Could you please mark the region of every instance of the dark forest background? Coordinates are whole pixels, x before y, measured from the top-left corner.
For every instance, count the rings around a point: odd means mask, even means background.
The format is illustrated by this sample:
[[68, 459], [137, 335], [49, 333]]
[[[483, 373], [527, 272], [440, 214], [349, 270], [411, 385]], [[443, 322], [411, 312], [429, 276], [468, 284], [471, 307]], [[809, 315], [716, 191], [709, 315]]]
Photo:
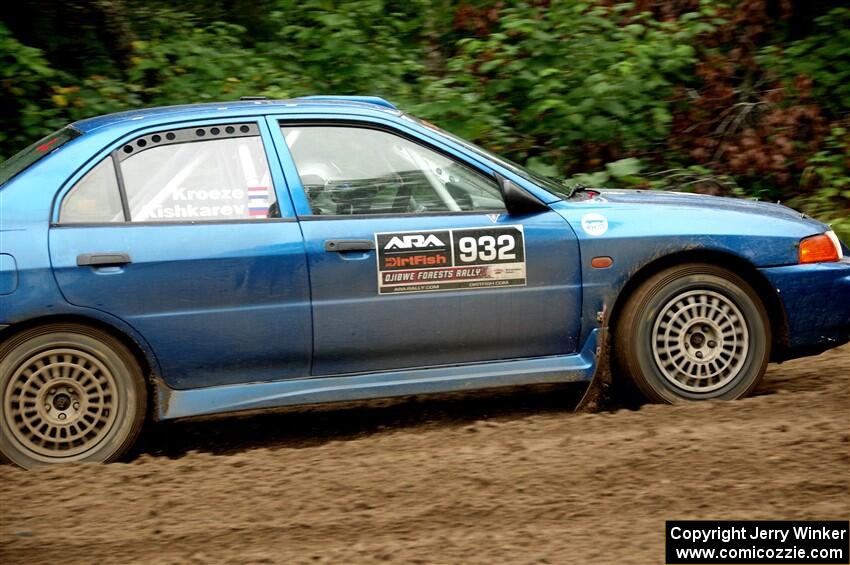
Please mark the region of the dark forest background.
[[0, 20], [0, 161], [42, 136], [73, 120], [114, 111], [155, 105], [231, 100], [247, 94], [286, 98], [309, 94], [373, 94], [386, 97], [408, 111], [546, 174], [594, 185], [683, 190], [752, 197], [786, 203], [833, 224], [846, 241], [850, 240], [850, 5], [819, 0], [662, 1], [536, 0], [521, 2], [482, 0], [205, 0], [201, 1], [103, 0], [53, 2], [33, 0], [5, 7]]

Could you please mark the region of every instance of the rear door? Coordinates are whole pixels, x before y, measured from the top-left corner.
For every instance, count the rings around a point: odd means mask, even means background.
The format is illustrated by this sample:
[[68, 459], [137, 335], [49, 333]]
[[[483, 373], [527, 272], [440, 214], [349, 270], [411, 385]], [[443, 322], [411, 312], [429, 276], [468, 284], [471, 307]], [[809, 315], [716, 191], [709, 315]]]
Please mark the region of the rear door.
[[314, 338], [313, 374], [324, 375], [556, 355], [575, 352], [580, 316], [580, 278], [577, 239], [562, 217], [551, 211], [520, 217], [508, 216], [493, 176], [437, 147], [427, 146], [393, 128], [341, 122], [282, 122], [277, 143], [296, 205], [306, 244], [312, 293]]
[[166, 382], [174, 388], [184, 388], [308, 376], [311, 348], [311, 327], [306, 258], [302, 237], [278, 168], [270, 168], [264, 138], [268, 136], [265, 122], [242, 120], [231, 122], [202, 122], [174, 129], [149, 130], [106, 153], [65, 194], [50, 233], [51, 256], [56, 278], [66, 299], [73, 304], [103, 310], [129, 323], [149, 342], [157, 356]]

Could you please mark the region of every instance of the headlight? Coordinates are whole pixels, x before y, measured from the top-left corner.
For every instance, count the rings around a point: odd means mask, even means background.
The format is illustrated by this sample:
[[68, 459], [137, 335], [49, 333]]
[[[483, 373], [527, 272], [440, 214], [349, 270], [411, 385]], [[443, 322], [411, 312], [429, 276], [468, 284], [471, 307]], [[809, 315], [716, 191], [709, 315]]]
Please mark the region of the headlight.
[[804, 264], [808, 263], [831, 262], [839, 261], [843, 256], [843, 252], [841, 244], [834, 232], [831, 230], [825, 233], [805, 238], [799, 242], [799, 263]]

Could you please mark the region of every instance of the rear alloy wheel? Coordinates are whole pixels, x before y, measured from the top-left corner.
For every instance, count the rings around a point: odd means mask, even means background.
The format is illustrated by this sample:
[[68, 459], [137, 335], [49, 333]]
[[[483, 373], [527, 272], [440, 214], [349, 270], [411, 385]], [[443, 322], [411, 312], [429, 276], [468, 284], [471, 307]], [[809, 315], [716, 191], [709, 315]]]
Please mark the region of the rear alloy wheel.
[[768, 316], [756, 293], [746, 281], [730, 271], [713, 265], [690, 264], [673, 267], [655, 275], [642, 284], [629, 298], [620, 316], [615, 338], [615, 353], [619, 368], [649, 400], [656, 402], [671, 402], [708, 399], [734, 399], [747, 395], [755, 388], [765, 371], [769, 357], [770, 329]]
[[134, 443], [144, 421], [146, 404], [145, 383], [135, 358], [124, 345], [107, 333], [86, 326], [73, 324], [55, 324], [22, 332], [0, 346], [0, 399], [2, 410], [0, 421], [0, 457], [26, 468], [49, 463], [76, 461], [104, 462], [118, 458]]

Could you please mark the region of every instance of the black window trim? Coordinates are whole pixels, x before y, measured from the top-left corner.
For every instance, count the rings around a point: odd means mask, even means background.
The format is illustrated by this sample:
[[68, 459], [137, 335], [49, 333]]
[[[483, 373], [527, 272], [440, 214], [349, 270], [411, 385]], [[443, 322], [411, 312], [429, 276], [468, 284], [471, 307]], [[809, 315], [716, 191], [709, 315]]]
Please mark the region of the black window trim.
[[[260, 120], [248, 122], [237, 122], [206, 125], [191, 125], [164, 129], [140, 135], [118, 146], [112, 152], [120, 162], [149, 149], [156, 147], [214, 140], [219, 139], [227, 139], [245, 137], [262, 137], [260, 129]], [[220, 131], [207, 138], [207, 133], [215, 129]], [[234, 128], [234, 132], [228, 133], [225, 128]], [[155, 142], [154, 137], [161, 138]]]
[[291, 217], [283, 217], [279, 218], [265, 218], [252, 220], [238, 219], [206, 220], [207, 221], [189, 220], [162, 222], [152, 221], [130, 222], [72, 222], [58, 223], [54, 222], [50, 224], [51, 228], [60, 228], [100, 227], [104, 228], [117, 227], [146, 227], [157, 226], [161, 227], [172, 226], [207, 225], [232, 224], [242, 224], [279, 223], [296, 222], [299, 218]]
[[[131, 222], [129, 205], [123, 175], [118, 158], [114, 150], [110, 155], [113, 167], [113, 172], [116, 178], [122, 207], [124, 216], [124, 222]], [[60, 204], [60, 219], [61, 217], [61, 202]]]
[[[288, 127], [325, 127], [333, 125], [363, 129], [371, 129], [394, 135], [439, 154], [453, 161], [458, 162], [484, 177], [493, 181], [498, 190], [498, 183], [494, 172], [486, 173], [481, 167], [460, 159], [446, 150], [432, 145], [409, 133], [400, 130], [389, 125], [368, 121], [363, 121], [341, 118], [316, 118], [312, 119], [294, 118], [290, 119], [275, 117], [279, 128]], [[296, 209], [296, 215], [299, 221], [318, 221], [362, 219], [424, 217], [452, 215], [453, 216], [499, 214], [507, 214], [506, 209], [494, 209], [492, 210], [420, 212], [400, 213], [350, 214], [310, 214], [300, 215]], [[284, 142], [297, 172], [297, 168], [284, 135]], [[301, 182], [299, 173], [298, 182], [306, 198], [306, 192]]]
[[507, 214], [506, 210], [495, 210], [453, 211], [441, 211], [421, 212], [399, 213], [383, 213], [361, 214], [337, 215], [303, 215], [298, 217], [298, 221], [320, 221], [350, 219], [368, 219], [397, 218], [401, 217], [406, 218], [446, 216], [444, 215], [461, 216], [483, 215], [494, 214]]

